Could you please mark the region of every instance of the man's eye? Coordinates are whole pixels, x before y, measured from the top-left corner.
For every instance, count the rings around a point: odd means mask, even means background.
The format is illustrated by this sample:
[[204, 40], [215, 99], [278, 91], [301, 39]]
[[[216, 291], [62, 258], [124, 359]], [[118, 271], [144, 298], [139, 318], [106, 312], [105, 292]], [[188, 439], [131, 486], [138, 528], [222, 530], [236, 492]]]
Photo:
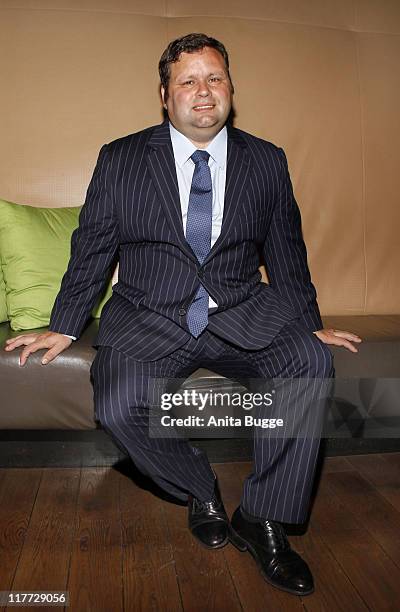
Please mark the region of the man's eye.
[[185, 85], [191, 85], [195, 82], [192, 80], [188, 80], [183, 83]]
[[218, 82], [222, 79], [219, 77], [211, 77], [210, 80], [212, 82]]

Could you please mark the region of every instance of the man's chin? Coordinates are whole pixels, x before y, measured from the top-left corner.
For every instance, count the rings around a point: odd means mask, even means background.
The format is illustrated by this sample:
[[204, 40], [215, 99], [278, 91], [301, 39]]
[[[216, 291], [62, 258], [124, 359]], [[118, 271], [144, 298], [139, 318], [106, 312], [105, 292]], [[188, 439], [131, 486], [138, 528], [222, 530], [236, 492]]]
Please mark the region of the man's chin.
[[222, 122], [220, 118], [216, 118], [211, 116], [206, 116], [200, 118], [196, 121], [192, 123], [194, 129], [205, 132], [208, 131], [212, 134], [216, 134], [220, 131], [226, 122]]
[[190, 140], [195, 143], [208, 143], [215, 137], [224, 126], [226, 122], [220, 122], [222, 121], [213, 119], [212, 121], [191, 122], [190, 126], [186, 125], [176, 126], [175, 127]]

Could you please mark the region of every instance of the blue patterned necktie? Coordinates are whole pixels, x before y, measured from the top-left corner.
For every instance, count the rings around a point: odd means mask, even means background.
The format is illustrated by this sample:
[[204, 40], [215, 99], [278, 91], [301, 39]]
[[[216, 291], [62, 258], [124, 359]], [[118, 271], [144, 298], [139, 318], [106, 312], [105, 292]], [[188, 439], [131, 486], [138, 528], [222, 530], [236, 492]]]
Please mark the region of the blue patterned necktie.
[[[211, 247], [212, 217], [212, 183], [210, 169], [208, 164], [209, 154], [203, 150], [196, 150], [191, 157], [195, 165], [190, 191], [186, 229], [186, 239], [201, 265], [209, 252]], [[187, 321], [189, 329], [192, 335], [197, 338], [208, 324], [208, 312], [209, 296], [201, 283], [194, 299], [187, 312]]]

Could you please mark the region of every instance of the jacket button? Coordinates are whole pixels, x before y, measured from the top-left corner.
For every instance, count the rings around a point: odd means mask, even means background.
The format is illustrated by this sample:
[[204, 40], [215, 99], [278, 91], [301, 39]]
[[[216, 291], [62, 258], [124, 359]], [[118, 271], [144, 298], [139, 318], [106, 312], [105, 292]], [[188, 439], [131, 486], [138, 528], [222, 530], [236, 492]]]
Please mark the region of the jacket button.
[[203, 279], [205, 275], [204, 270], [199, 270], [198, 273], [198, 278]]
[[187, 313], [186, 309], [182, 308], [180, 308], [179, 311], [179, 315], [182, 316], [186, 315], [186, 311]]

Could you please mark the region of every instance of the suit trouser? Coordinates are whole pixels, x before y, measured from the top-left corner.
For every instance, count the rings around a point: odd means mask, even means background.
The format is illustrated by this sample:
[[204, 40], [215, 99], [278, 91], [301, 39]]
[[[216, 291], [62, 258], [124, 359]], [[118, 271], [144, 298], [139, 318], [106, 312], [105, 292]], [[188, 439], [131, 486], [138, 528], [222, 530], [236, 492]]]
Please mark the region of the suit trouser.
[[149, 409], [159, 397], [160, 389], [155, 389], [154, 379], [185, 378], [201, 366], [229, 378], [241, 379], [245, 377], [274, 380], [274, 416], [283, 420], [286, 425], [285, 433], [253, 427], [253, 470], [244, 483], [241, 506], [251, 516], [291, 523], [300, 523], [306, 520], [315, 470], [330, 380], [334, 374], [331, 351], [316, 336], [295, 320], [284, 326], [268, 347], [255, 351], [242, 350], [205, 330], [197, 339], [192, 336], [184, 346], [165, 357], [152, 362], [138, 362], [111, 347], [103, 346], [99, 348], [91, 369], [93, 381], [96, 417], [105, 429], [130, 456], [140, 470], [149, 476], [166, 491], [185, 501], [189, 492], [204, 502], [211, 499], [214, 487], [214, 474], [205, 453], [181, 438], [154, 438], [149, 435]]

